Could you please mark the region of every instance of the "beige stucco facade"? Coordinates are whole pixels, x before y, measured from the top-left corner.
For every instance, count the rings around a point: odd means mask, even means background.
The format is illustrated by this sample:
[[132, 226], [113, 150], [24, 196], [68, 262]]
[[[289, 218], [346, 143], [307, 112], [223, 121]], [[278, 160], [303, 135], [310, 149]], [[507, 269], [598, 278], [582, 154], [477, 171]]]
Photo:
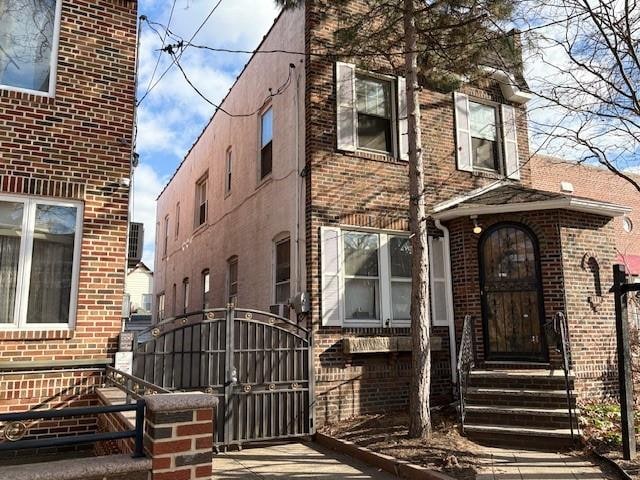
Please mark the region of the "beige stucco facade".
[[[224, 306], [227, 298], [227, 259], [238, 256], [239, 305], [267, 310], [274, 301], [274, 241], [289, 236], [291, 241], [291, 294], [304, 290], [305, 275], [304, 258], [304, 179], [301, 175], [304, 165], [304, 64], [302, 55], [258, 53], [252, 57], [221, 105], [224, 110], [234, 115], [248, 114], [260, 109], [257, 114], [233, 118], [221, 110], [216, 113], [188, 154], [172, 180], [158, 198], [155, 273], [155, 295], [165, 294], [165, 318], [184, 309], [184, 279], [189, 278], [188, 311], [198, 310], [203, 304], [203, 270], [208, 269], [210, 273], [210, 291], [207, 295], [207, 303], [214, 308]], [[281, 15], [261, 45], [259, 51], [283, 49], [296, 52], [304, 51], [304, 9], [298, 9]], [[271, 174], [260, 181], [260, 114], [270, 107], [273, 112], [273, 165]], [[207, 175], [207, 221], [196, 228], [196, 183]], [[226, 191], [226, 159], [229, 148], [232, 153], [232, 169], [231, 192]], [[168, 228], [166, 256], [164, 252], [165, 220], [168, 215]], [[280, 87], [282, 93], [271, 98], [260, 108], [271, 92], [276, 93]], [[176, 223], [179, 210], [179, 229]]]

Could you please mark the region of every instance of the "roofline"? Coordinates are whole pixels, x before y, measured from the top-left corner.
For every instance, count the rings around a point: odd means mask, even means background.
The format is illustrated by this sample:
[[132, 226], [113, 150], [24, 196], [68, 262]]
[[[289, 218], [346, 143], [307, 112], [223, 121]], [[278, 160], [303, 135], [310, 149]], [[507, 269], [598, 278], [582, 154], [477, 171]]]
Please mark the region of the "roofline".
[[[570, 167], [590, 169], [598, 171], [600, 173], [605, 173], [611, 176], [618, 177], [623, 180], [625, 179], [600, 163], [588, 163], [584, 161], [567, 159], [553, 155], [542, 153], [535, 153], [532, 157], [553, 165], [557, 165]], [[622, 170], [622, 173], [627, 176], [640, 180], [640, 172], [631, 172]]]
[[255, 57], [258, 51], [263, 45], [285, 12], [285, 8], [282, 8], [269, 29], [251, 55], [225, 95], [219, 103], [219, 108], [216, 109], [193, 143], [184, 156], [182, 160], [161, 191], [156, 198], [156, 202], [158, 201], [178, 173], [192, 151], [194, 147], [198, 144], [201, 138], [213, 121], [218, 113], [221, 107], [223, 107], [225, 102], [240, 79], [248, 67]]
[[463, 195], [460, 195], [451, 199], [437, 204], [433, 207], [432, 212], [437, 213], [449, 209], [458, 205], [459, 204], [500, 187], [511, 183], [502, 179], [473, 190]]
[[609, 203], [586, 199], [573, 197], [567, 197], [559, 199], [521, 203], [494, 205], [477, 205], [461, 206], [454, 209], [442, 211], [433, 215], [434, 219], [446, 221], [466, 216], [495, 214], [544, 210], [563, 209], [567, 210], [600, 215], [608, 217], [618, 217], [630, 213], [632, 209], [628, 207]]

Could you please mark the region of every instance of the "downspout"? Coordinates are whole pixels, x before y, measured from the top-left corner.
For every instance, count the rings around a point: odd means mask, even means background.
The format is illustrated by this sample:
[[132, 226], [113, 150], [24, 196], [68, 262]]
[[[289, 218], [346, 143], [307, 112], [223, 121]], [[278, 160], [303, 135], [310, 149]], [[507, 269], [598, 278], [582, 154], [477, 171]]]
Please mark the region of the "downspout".
[[456, 373], [457, 367], [457, 361], [454, 314], [453, 301], [453, 295], [451, 269], [450, 250], [450, 234], [448, 228], [443, 225], [439, 219], [435, 219], [435, 226], [443, 232], [444, 240], [444, 265], [446, 284], [445, 292], [446, 298], [446, 308], [449, 326], [449, 344], [452, 382], [455, 386], [457, 382], [457, 377]]
[[295, 97], [296, 119], [296, 151], [295, 155], [296, 167], [296, 230], [295, 234], [296, 238], [296, 295], [302, 291], [301, 280], [301, 264], [300, 237], [300, 227], [301, 229], [300, 214], [301, 210], [300, 205], [302, 196], [301, 191], [302, 185], [305, 180], [303, 176], [301, 176], [302, 172], [300, 165], [300, 103], [299, 99], [300, 93], [300, 73], [296, 72], [296, 93]]

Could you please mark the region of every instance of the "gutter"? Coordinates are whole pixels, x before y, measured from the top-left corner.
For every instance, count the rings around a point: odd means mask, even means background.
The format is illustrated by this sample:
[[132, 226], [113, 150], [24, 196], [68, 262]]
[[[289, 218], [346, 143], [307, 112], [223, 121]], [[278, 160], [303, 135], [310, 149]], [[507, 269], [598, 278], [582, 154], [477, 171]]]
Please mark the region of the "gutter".
[[443, 225], [439, 219], [435, 219], [435, 226], [444, 233], [444, 266], [446, 282], [446, 287], [445, 291], [446, 297], [446, 307], [449, 326], [449, 344], [452, 381], [454, 385], [458, 382], [456, 373], [457, 365], [456, 342], [455, 333], [455, 323], [453, 301], [453, 296], [450, 251], [450, 234], [448, 228]]

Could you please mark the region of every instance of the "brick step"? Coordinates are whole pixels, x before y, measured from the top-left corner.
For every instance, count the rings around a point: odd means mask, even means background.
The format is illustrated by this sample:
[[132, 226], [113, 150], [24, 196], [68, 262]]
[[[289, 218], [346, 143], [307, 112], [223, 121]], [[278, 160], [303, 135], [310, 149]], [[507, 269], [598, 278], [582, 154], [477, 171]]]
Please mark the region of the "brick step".
[[[473, 405], [467, 404], [465, 408], [466, 418], [465, 423], [475, 425], [496, 425], [539, 428], [568, 428], [569, 424], [569, 412], [567, 408], [516, 407], [484, 406]], [[580, 412], [574, 411], [573, 425], [577, 428], [577, 414]]]
[[[571, 436], [571, 430], [568, 428], [526, 428], [510, 426], [484, 425], [469, 425], [465, 424], [465, 434], [471, 439], [480, 443], [496, 446], [505, 446], [514, 447], [521, 446], [534, 449], [545, 450], [552, 450], [570, 448], [574, 446], [575, 442]], [[574, 432], [577, 438], [577, 432]]]
[[[567, 408], [567, 402], [566, 391], [561, 389], [548, 390], [538, 389], [509, 388], [491, 387], [468, 387], [465, 397], [467, 404], [481, 406], [505, 406], [539, 408]], [[571, 391], [572, 399], [572, 406], [575, 407], [575, 394]]]
[[[564, 390], [566, 386], [564, 372], [560, 370], [551, 371], [549, 370], [474, 370], [470, 373], [469, 382], [469, 386], [480, 387], [497, 387], [514, 388], [534, 390], [550, 390], [560, 389]], [[573, 387], [574, 379], [573, 373], [569, 377], [570, 387]]]

